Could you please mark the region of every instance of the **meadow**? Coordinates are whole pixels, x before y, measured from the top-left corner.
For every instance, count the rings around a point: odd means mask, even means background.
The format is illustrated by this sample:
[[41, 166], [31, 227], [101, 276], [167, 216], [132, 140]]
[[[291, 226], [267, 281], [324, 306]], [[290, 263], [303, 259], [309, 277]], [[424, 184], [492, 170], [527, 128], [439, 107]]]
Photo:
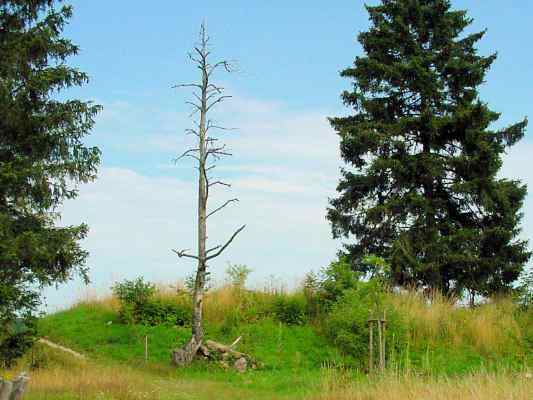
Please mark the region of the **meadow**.
[[[219, 362], [198, 360], [189, 368], [178, 369], [170, 364], [170, 350], [184, 344], [191, 332], [187, 322], [147, 324], [125, 323], [124, 310], [116, 296], [86, 298], [68, 309], [43, 317], [39, 324], [40, 335], [83, 354], [87, 359], [80, 359], [38, 343], [7, 375], [12, 377], [22, 370], [30, 370], [31, 380], [26, 399], [224, 399], [229, 398], [280, 399], [529, 399], [533, 393], [533, 381], [530, 374], [533, 357], [533, 312], [522, 310], [512, 299], [505, 297], [492, 299], [474, 308], [458, 306], [454, 300], [435, 294], [429, 299], [414, 291], [391, 292], [378, 290], [368, 282], [361, 282], [346, 290], [325, 311], [319, 307], [327, 302], [318, 289], [314, 291], [308, 286], [289, 292], [281, 289], [247, 290], [239, 285], [228, 284], [209, 290], [205, 305], [206, 337], [228, 344], [241, 337], [236, 349], [257, 358], [259, 367], [241, 374]], [[368, 333], [367, 322], [372, 306], [387, 311], [387, 366], [385, 372], [368, 374]], [[158, 309], [167, 304], [186, 314], [190, 308], [190, 297], [184, 289], [174, 291], [167, 286], [158, 288], [152, 300]]]

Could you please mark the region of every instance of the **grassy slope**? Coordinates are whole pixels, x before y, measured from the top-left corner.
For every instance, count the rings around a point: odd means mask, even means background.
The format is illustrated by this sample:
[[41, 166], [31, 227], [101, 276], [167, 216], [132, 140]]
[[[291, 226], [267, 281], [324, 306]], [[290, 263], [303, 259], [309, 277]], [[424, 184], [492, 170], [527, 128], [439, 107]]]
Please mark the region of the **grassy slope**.
[[[209, 337], [226, 343], [233, 341], [238, 334], [243, 337], [238, 346], [239, 350], [252, 354], [265, 365], [261, 372], [242, 376], [218, 367], [209, 367], [199, 364], [190, 369], [177, 371], [171, 370], [174, 377], [202, 381], [206, 375], [206, 368], [210, 368], [209, 379], [213, 382], [225, 382], [224, 386], [235, 390], [247, 387], [258, 395], [262, 393], [281, 396], [290, 394], [291, 398], [309, 392], [320, 375], [320, 368], [323, 361], [340, 359], [335, 349], [331, 346], [309, 326], [288, 326], [266, 319], [255, 323], [242, 325], [236, 330], [223, 333], [215, 327], [207, 327], [206, 331]], [[144, 370], [168, 372], [170, 349], [180, 345], [187, 340], [190, 334], [190, 328], [177, 328], [166, 326], [159, 326], [150, 328], [126, 325], [119, 323], [116, 313], [97, 304], [82, 304], [69, 310], [54, 314], [43, 319], [40, 326], [42, 334], [52, 340], [86, 354], [90, 359], [113, 365], [119, 363], [140, 368]], [[149, 336], [149, 365], [144, 364], [144, 334]]]
[[[206, 333], [211, 338], [227, 344], [242, 334], [238, 349], [253, 355], [264, 364], [264, 368], [241, 375], [216, 366], [199, 363], [188, 369], [177, 370], [169, 365], [169, 350], [184, 343], [189, 337], [189, 329], [161, 326], [151, 328], [124, 325], [119, 322], [115, 306], [102, 302], [90, 302], [46, 317], [40, 321], [41, 334], [50, 339], [88, 355], [90, 361], [83, 363], [41, 346], [35, 349], [33, 356], [44, 368], [32, 371], [32, 387], [27, 399], [115, 399], [119, 400], [154, 399], [209, 399], [242, 398], [265, 399], [332, 398], [369, 399], [415, 399], [422, 398], [449, 399], [453, 390], [467, 392], [470, 399], [533, 399], [533, 381], [517, 377], [528, 363], [524, 364], [524, 356], [531, 358], [530, 348], [516, 349], [517, 341], [497, 326], [511, 324], [502, 318], [508, 313], [501, 305], [475, 311], [453, 311], [444, 304], [424, 307], [414, 299], [406, 297], [398, 307], [414, 326], [410, 339], [417, 350], [398, 355], [403, 372], [382, 380], [371, 380], [359, 373], [336, 368], [322, 368], [323, 364], [338, 365], [345, 361], [332, 346], [309, 325], [287, 326], [266, 318], [254, 322], [225, 326], [223, 315], [227, 310], [214, 310], [206, 327]], [[426, 371], [406, 372], [405, 363], [424, 364], [424, 359], [431, 359]], [[149, 363], [144, 362], [144, 335], [149, 336]], [[464, 374], [451, 380], [441, 374]], [[431, 353], [424, 351], [426, 344], [431, 344]], [[498, 361], [497, 354], [510, 358]], [[223, 301], [212, 302], [221, 308]], [[531, 332], [524, 332], [530, 342]], [[226, 309], [232, 309], [228, 299]]]

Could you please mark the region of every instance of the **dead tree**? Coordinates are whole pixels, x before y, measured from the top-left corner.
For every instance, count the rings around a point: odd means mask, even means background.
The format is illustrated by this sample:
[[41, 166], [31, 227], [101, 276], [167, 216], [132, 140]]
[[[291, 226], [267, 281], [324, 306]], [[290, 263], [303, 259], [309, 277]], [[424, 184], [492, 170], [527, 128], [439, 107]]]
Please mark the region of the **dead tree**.
[[235, 198], [231, 199], [209, 212], [207, 208], [210, 189], [217, 185], [229, 187], [227, 183], [212, 178], [208, 175], [215, 167], [214, 162], [208, 166], [210, 160], [218, 160], [224, 156], [231, 156], [225, 145], [218, 145], [218, 139], [212, 136], [211, 132], [215, 130], [228, 130], [212, 122], [207, 115], [214, 107], [230, 97], [224, 94], [224, 89], [211, 82], [212, 75], [216, 70], [223, 69], [228, 72], [232, 72], [233, 64], [226, 60], [210, 63], [209, 37], [206, 32], [205, 24], [201, 24], [200, 33], [200, 42], [189, 55], [190, 60], [197, 66], [201, 74], [201, 82], [195, 83], [180, 84], [173, 87], [184, 88], [193, 88], [194, 101], [187, 102], [192, 108], [192, 115], [199, 115], [199, 121], [195, 123], [195, 127], [185, 132], [197, 136], [197, 142], [195, 146], [187, 150], [174, 160], [177, 161], [188, 156], [196, 160], [198, 172], [198, 254], [190, 254], [188, 250], [173, 250], [178, 256], [197, 260], [197, 266], [193, 297], [192, 336], [189, 342], [183, 348], [172, 351], [172, 359], [175, 364], [181, 366], [189, 364], [194, 358], [202, 345], [204, 334], [202, 325], [203, 298], [205, 290], [207, 267], [207, 262], [219, 256], [245, 227], [245, 224], [236, 230], [225, 243], [207, 249], [206, 245], [207, 237], [207, 219], [231, 203], [239, 201]]

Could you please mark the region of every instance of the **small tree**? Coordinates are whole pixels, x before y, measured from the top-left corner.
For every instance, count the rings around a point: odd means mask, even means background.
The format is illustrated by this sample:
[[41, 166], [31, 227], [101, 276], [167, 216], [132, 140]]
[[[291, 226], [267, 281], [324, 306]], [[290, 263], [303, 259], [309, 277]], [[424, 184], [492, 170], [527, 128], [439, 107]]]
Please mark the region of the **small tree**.
[[192, 134], [197, 137], [197, 146], [187, 150], [174, 161], [177, 161], [185, 157], [190, 157], [197, 161], [198, 178], [198, 253], [194, 255], [185, 250], [171, 250], [181, 257], [191, 258], [197, 261], [197, 267], [193, 293], [192, 338], [182, 349], [173, 351], [172, 358], [175, 364], [180, 366], [188, 364], [192, 361], [201, 345], [204, 337], [202, 322], [203, 300], [207, 274], [207, 262], [219, 256], [245, 227], [245, 224], [234, 232], [225, 244], [207, 249], [207, 219], [231, 203], [239, 200], [235, 198], [228, 200], [220, 206], [209, 212], [207, 210], [209, 191], [211, 187], [218, 185], [229, 187], [230, 185], [219, 180], [213, 180], [208, 174], [215, 166], [215, 164], [208, 165], [209, 158], [217, 160], [224, 156], [231, 156], [225, 145], [217, 145], [218, 139], [209, 134], [216, 129], [227, 129], [214, 124], [208, 117], [208, 113], [218, 104], [231, 97], [223, 94], [223, 88], [212, 83], [211, 79], [214, 72], [221, 68], [230, 73], [233, 69], [232, 63], [224, 60], [211, 64], [209, 60], [210, 53], [209, 46], [209, 39], [204, 23], [200, 30], [200, 42], [188, 56], [200, 70], [201, 78], [199, 83], [178, 84], [174, 87], [190, 87], [195, 89], [194, 95], [195, 101], [186, 103], [192, 106], [193, 114], [199, 114], [199, 118], [194, 129], [188, 129], [187, 133]]
[[244, 289], [249, 275], [253, 271], [249, 267], [243, 264], [229, 264], [226, 269], [227, 281], [235, 288], [240, 289]]

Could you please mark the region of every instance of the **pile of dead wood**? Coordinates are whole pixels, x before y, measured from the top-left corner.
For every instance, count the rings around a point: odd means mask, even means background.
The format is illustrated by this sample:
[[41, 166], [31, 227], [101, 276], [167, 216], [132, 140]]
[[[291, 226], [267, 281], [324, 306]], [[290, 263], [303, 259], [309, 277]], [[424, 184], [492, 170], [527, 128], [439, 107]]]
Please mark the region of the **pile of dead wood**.
[[12, 381], [6, 380], [0, 378], [0, 400], [21, 400], [25, 390], [29, 379], [25, 373], [21, 373], [17, 378]]
[[[248, 368], [257, 369], [258, 363], [250, 355], [235, 350], [235, 347], [242, 337], [238, 337], [231, 345], [226, 345], [210, 340], [206, 340], [205, 343], [198, 347], [198, 350], [196, 355], [206, 360], [217, 362], [225, 369], [234, 368], [239, 372], [244, 373]], [[182, 349], [175, 349], [172, 354], [172, 360], [175, 365], [179, 366], [183, 366]]]

